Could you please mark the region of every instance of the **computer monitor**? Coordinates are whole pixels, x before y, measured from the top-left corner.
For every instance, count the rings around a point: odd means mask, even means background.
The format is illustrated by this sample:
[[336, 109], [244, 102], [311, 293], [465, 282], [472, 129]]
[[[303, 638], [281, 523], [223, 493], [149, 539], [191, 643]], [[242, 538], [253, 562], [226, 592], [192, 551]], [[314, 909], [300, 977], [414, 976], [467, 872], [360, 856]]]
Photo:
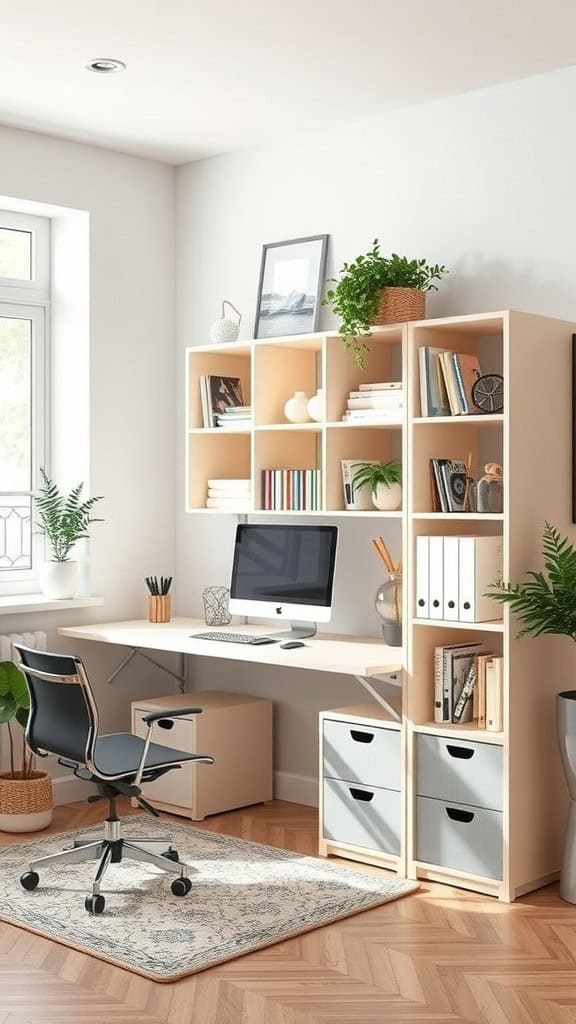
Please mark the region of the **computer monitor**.
[[237, 527], [234, 552], [229, 605], [230, 613], [291, 621], [291, 630], [274, 636], [287, 636], [298, 639], [316, 634], [316, 622], [330, 621], [338, 531], [337, 527], [321, 525], [262, 525], [242, 524]]

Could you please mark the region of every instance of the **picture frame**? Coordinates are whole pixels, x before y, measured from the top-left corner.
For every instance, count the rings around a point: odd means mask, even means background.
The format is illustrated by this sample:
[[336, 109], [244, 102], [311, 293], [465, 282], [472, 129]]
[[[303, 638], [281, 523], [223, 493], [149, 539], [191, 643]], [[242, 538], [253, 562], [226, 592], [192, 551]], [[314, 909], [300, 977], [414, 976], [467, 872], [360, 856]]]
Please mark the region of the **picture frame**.
[[254, 334], [255, 339], [312, 333], [318, 330], [319, 310], [325, 278], [328, 235], [323, 234], [267, 244], [263, 245], [258, 288]]

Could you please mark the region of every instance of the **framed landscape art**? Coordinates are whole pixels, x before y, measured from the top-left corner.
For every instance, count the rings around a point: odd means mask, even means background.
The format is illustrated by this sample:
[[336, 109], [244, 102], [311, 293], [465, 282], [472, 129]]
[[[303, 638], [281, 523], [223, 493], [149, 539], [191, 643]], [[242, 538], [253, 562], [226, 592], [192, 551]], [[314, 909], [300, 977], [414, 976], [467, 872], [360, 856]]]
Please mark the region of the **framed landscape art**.
[[317, 330], [319, 309], [324, 284], [328, 235], [320, 235], [263, 245], [257, 303], [254, 338], [262, 338], [312, 333]]

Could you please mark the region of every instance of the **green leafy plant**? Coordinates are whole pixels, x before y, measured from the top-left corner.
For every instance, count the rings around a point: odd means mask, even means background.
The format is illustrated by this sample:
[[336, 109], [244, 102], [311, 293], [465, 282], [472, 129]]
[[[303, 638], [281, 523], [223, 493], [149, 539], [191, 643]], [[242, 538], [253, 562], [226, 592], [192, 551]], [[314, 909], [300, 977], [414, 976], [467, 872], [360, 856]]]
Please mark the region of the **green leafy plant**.
[[400, 287], [416, 289], [422, 291], [437, 290], [436, 283], [448, 272], [445, 266], [427, 264], [425, 259], [409, 260], [394, 253], [389, 257], [381, 256], [379, 240], [375, 239], [371, 250], [349, 263], [345, 263], [337, 278], [329, 279], [336, 286], [327, 292], [322, 304], [332, 306], [334, 312], [340, 319], [340, 331], [347, 349], [352, 349], [358, 367], [365, 370], [365, 354], [370, 348], [363, 339], [371, 333], [371, 327], [378, 310], [381, 290], [386, 287]]
[[353, 476], [353, 482], [356, 487], [361, 488], [369, 485], [373, 497], [376, 497], [378, 485], [390, 486], [401, 483], [401, 464], [395, 461], [386, 463], [384, 462], [376, 462], [364, 463], [358, 467]]
[[542, 544], [545, 572], [529, 571], [525, 582], [518, 584], [499, 582], [490, 589], [489, 596], [500, 603], [508, 605], [523, 624], [517, 638], [547, 634], [566, 635], [576, 640], [576, 550], [567, 538], [562, 538], [558, 530], [546, 522]]
[[30, 706], [29, 695], [24, 677], [20, 670], [10, 661], [0, 662], [0, 725], [6, 724], [9, 738], [10, 768], [10, 776], [25, 779], [30, 779], [33, 768], [33, 756], [23, 742], [22, 747], [21, 767], [17, 771], [15, 767], [15, 759], [14, 736], [12, 725], [15, 721], [25, 729], [27, 724]]
[[87, 538], [89, 525], [103, 520], [91, 517], [91, 512], [94, 506], [102, 497], [92, 497], [82, 501], [81, 497], [84, 484], [80, 483], [66, 496], [61, 493], [55, 483], [47, 475], [43, 467], [40, 471], [43, 483], [35, 498], [36, 508], [36, 524], [40, 533], [46, 537], [54, 561], [61, 562], [68, 561], [69, 553], [78, 540]]

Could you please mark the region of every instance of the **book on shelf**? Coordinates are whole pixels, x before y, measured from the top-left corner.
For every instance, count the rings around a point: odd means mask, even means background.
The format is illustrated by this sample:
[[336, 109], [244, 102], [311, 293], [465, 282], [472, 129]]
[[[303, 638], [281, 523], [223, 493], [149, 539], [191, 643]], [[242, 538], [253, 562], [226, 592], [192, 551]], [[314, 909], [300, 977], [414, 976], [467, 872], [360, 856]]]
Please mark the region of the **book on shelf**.
[[204, 427], [207, 428], [217, 426], [217, 417], [227, 414], [232, 407], [243, 407], [243, 397], [241, 379], [236, 377], [226, 377], [218, 375], [201, 375], [200, 380], [200, 388]]
[[373, 409], [398, 410], [403, 408], [403, 392], [396, 391], [388, 393], [380, 393], [370, 394], [369, 392], [361, 393], [357, 393], [351, 392], [347, 400], [347, 408], [350, 410], [364, 410]]
[[468, 483], [467, 468], [464, 462], [446, 459], [430, 459], [432, 483], [432, 500], [433, 510], [446, 513], [451, 512], [457, 513], [465, 511], [467, 501]]
[[424, 346], [418, 350], [420, 386], [421, 415], [426, 417], [471, 415], [478, 412], [472, 400], [473, 385], [482, 373], [477, 355]]
[[444, 350], [427, 346], [423, 346], [418, 349], [421, 414], [424, 417], [449, 416], [451, 413], [443, 374], [440, 363], [440, 357]]
[[341, 460], [344, 504], [347, 511], [363, 511], [376, 510], [372, 500], [371, 491], [369, 486], [358, 487], [354, 482], [355, 475], [362, 466], [374, 461], [373, 457], [372, 459], [359, 459]]
[[262, 474], [262, 506], [264, 511], [320, 511], [322, 506], [321, 483], [321, 471], [317, 469], [263, 469]]
[[403, 383], [400, 381], [394, 381], [390, 382], [362, 383], [358, 385], [358, 387], [360, 392], [371, 391], [399, 391], [403, 390]]
[[[462, 723], [472, 720], [473, 692], [476, 681], [476, 671], [471, 674], [471, 668], [475, 666], [476, 658], [483, 648], [482, 643], [470, 642], [463, 644], [444, 645], [435, 648], [434, 657], [434, 722], [439, 723]], [[460, 700], [464, 692], [464, 701]]]
[[487, 731], [499, 732], [503, 730], [503, 657], [492, 657], [486, 662], [485, 685], [485, 727]]
[[478, 729], [486, 729], [486, 670], [488, 662], [492, 660], [494, 654], [480, 654], [477, 660], [477, 682], [475, 690], [475, 704], [473, 710], [473, 716], [477, 721]]
[[216, 489], [233, 493], [242, 492], [251, 492], [251, 482], [250, 478], [212, 478], [207, 481], [208, 489]]
[[233, 498], [223, 497], [213, 497], [209, 496], [206, 501], [206, 508], [211, 509], [217, 509], [228, 510], [231, 512], [245, 512], [252, 511], [252, 503], [251, 498], [242, 497], [238, 496]]
[[393, 408], [389, 410], [380, 409], [347, 410], [341, 419], [345, 422], [354, 423], [377, 424], [392, 423], [402, 425], [402, 408], [397, 409]]

